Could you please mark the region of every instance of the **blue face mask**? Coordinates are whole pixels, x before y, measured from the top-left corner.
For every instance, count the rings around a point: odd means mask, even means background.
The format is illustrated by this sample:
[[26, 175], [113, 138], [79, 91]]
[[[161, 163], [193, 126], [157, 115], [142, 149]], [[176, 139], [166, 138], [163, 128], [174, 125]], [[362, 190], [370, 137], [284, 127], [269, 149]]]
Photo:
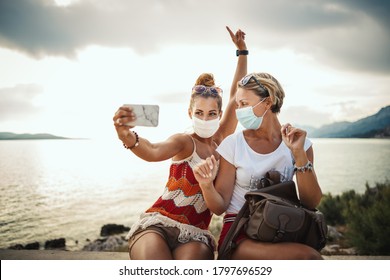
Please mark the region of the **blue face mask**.
[[238, 109], [236, 109], [236, 116], [238, 120], [243, 127], [247, 129], [251, 129], [256, 130], [261, 126], [263, 119], [264, 116], [268, 110], [268, 108], [261, 117], [258, 117], [254, 114], [253, 109], [254, 108], [264, 101], [267, 98], [265, 98], [255, 105], [256, 106], [250, 107], [246, 107]]

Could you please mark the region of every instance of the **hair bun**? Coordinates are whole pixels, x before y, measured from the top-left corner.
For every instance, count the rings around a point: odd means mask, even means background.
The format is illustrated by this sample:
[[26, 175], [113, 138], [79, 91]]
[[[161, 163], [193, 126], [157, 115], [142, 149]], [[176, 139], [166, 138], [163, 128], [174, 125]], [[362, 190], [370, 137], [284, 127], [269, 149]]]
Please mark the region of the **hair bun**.
[[213, 74], [209, 73], [202, 73], [197, 79], [195, 83], [195, 85], [203, 85], [209, 87], [215, 86], [215, 82]]

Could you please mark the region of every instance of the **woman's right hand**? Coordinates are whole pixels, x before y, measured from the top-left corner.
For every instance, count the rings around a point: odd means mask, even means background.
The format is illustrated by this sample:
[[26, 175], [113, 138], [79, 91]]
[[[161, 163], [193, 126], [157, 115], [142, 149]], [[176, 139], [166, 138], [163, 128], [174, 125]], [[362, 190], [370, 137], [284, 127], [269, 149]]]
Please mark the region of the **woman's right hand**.
[[134, 128], [125, 124], [136, 120], [136, 117], [134, 113], [132, 108], [124, 106], [121, 106], [116, 112], [113, 118], [115, 128], [117, 132], [118, 136], [119, 139], [123, 141], [124, 139], [128, 139], [129, 137], [130, 136], [135, 138], [134, 134], [129, 132], [131, 131], [129, 129]]
[[198, 164], [193, 170], [194, 175], [200, 186], [203, 187], [201, 186], [211, 185], [215, 179], [218, 171], [218, 163], [213, 154], [212, 156], [207, 158], [207, 159], [202, 161], [202, 163]]

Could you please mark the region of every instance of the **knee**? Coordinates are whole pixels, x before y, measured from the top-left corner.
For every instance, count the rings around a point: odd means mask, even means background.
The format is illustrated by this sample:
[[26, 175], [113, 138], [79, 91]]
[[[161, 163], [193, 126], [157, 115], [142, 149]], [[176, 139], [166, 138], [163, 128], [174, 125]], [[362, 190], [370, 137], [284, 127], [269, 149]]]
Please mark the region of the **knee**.
[[308, 249], [302, 251], [302, 259], [305, 260], [323, 260], [323, 258], [319, 252], [314, 249], [310, 247], [306, 248]]
[[245, 249], [241, 248], [244, 246], [239, 246], [232, 249], [231, 256], [232, 259], [240, 259], [244, 258], [245, 254], [246, 253], [247, 253]]

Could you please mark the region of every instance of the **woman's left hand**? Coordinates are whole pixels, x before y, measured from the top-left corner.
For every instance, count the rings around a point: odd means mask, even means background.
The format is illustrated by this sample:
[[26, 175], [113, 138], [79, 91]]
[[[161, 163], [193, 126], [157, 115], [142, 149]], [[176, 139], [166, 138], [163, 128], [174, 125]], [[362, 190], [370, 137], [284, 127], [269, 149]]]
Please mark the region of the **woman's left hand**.
[[227, 25], [226, 28], [228, 31], [230, 35], [233, 42], [238, 50], [245, 50], [247, 49], [245, 41], [245, 32], [244, 32], [240, 29], [237, 30], [236, 33], [233, 33], [233, 32]]
[[293, 153], [298, 151], [302, 151], [304, 148], [305, 139], [307, 134], [306, 131], [303, 130], [292, 126], [292, 125], [288, 123], [284, 125], [283, 125], [281, 129], [282, 138], [283, 140], [287, 146]]

